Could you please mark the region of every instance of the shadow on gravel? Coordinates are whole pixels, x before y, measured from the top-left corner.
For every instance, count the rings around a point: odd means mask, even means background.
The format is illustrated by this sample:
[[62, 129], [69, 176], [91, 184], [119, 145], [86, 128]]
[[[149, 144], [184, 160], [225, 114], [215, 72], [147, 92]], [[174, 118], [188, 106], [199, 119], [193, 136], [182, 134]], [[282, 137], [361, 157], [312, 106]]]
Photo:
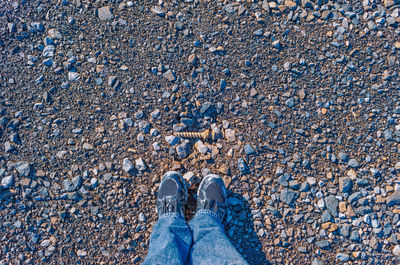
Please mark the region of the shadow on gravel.
[[229, 206], [224, 224], [226, 233], [232, 243], [248, 262], [251, 265], [271, 264], [267, 260], [261, 243], [257, 235], [257, 231], [255, 230], [253, 217], [249, 203], [239, 194], [229, 191], [228, 192], [228, 204]]

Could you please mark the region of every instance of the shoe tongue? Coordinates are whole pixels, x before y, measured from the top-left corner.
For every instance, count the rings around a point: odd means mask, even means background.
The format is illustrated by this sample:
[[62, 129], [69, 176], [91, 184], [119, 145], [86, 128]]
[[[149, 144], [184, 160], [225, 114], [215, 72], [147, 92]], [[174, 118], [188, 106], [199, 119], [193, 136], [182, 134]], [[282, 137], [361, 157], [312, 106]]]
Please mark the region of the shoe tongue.
[[221, 189], [217, 183], [213, 182], [209, 184], [205, 190], [205, 193], [208, 200], [213, 200], [220, 203], [224, 203], [225, 201]]
[[167, 179], [161, 186], [159, 193], [159, 194], [163, 196], [176, 195], [177, 191], [178, 188], [176, 182], [170, 179]]

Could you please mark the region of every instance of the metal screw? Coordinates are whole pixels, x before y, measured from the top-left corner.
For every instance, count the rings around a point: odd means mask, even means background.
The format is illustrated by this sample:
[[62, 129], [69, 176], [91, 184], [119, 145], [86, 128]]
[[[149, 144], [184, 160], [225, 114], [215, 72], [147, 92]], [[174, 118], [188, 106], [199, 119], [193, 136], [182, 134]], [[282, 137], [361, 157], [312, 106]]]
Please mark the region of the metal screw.
[[175, 135], [176, 136], [183, 138], [193, 138], [191, 139], [200, 138], [204, 140], [205, 140], [209, 139], [214, 140], [216, 135], [215, 134], [213, 131], [207, 130], [202, 131], [204, 132], [176, 132]]

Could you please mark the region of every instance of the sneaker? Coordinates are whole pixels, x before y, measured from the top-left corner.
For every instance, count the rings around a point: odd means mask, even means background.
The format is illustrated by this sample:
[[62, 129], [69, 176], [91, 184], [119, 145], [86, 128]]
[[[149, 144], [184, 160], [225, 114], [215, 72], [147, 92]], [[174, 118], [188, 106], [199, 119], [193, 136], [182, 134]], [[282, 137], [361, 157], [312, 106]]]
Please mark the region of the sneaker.
[[206, 209], [216, 213], [220, 220], [222, 221], [225, 216], [226, 211], [227, 199], [227, 191], [225, 187], [223, 179], [219, 176], [214, 174], [210, 174], [205, 177], [200, 184], [197, 195], [197, 211], [204, 209]]
[[188, 196], [187, 191], [186, 185], [182, 176], [180, 173], [173, 171], [168, 171], [163, 177], [159, 189], [156, 203], [158, 216], [160, 217], [162, 214], [169, 213], [178, 213], [184, 216], [185, 206], [186, 201]]

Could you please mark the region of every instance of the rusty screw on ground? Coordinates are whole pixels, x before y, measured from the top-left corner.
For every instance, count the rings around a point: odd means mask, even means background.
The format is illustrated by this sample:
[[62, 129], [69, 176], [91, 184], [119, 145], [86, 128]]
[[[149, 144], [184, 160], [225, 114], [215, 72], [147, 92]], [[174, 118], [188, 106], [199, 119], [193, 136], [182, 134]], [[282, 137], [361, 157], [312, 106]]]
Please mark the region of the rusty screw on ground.
[[183, 138], [194, 138], [192, 139], [199, 138], [205, 140], [209, 139], [214, 140], [215, 140], [216, 136], [215, 132], [212, 131], [207, 129], [202, 132], [176, 132], [175, 135], [176, 136]]

